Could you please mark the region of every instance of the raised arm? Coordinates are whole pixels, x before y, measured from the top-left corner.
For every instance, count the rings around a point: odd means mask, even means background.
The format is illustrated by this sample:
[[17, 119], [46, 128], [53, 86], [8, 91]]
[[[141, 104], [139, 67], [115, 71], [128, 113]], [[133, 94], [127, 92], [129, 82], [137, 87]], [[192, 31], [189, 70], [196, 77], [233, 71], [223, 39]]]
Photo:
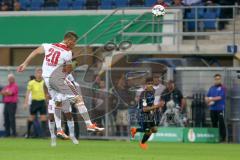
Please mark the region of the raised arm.
[[44, 53], [44, 49], [43, 46], [41, 46], [39, 47], [30, 53], [30, 54], [21, 65], [17, 68], [17, 72], [23, 72], [26, 68], [33, 58], [40, 54], [43, 54]]

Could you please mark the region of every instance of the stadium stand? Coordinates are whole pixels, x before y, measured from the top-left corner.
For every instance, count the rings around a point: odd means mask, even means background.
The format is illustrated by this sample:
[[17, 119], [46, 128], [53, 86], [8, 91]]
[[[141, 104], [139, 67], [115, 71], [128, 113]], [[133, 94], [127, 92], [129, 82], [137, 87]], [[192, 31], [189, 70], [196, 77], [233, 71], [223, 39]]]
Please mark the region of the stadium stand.
[[71, 4], [71, 1], [69, 0], [60, 0], [58, 3], [58, 9], [61, 10], [67, 10], [72, 8], [70, 8]]
[[113, 1], [111, 0], [102, 0], [100, 6], [101, 9], [111, 9], [115, 6], [113, 6]]
[[77, 0], [73, 1], [72, 5], [72, 9], [75, 10], [84, 9], [85, 5], [85, 0]]
[[145, 1], [144, 5], [145, 7], [149, 7], [153, 6], [156, 1], [154, 0], [149, 0]]
[[41, 10], [42, 7], [44, 3], [43, 0], [34, 0], [36, 1], [32, 1], [30, 4], [30, 10]]

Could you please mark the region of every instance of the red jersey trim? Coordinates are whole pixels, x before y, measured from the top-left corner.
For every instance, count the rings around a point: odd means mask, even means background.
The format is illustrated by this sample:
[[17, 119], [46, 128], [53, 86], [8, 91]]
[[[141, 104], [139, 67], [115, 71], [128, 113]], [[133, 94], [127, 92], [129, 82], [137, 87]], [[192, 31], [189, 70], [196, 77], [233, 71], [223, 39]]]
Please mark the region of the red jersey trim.
[[70, 50], [66, 45], [58, 43], [54, 43], [56, 44], [51, 44], [53, 45], [63, 49], [67, 51], [71, 51]]

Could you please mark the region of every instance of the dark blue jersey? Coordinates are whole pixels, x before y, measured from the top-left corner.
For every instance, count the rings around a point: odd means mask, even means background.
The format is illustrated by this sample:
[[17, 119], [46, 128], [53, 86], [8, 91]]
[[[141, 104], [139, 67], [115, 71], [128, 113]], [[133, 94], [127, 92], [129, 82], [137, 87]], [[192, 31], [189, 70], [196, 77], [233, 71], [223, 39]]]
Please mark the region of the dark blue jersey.
[[140, 96], [139, 105], [138, 103], [139, 115], [139, 121], [144, 122], [150, 121], [154, 121], [154, 118], [153, 111], [147, 112], [143, 112], [143, 108], [144, 106], [147, 107], [152, 107], [154, 105], [154, 101], [155, 97], [154, 94], [154, 90], [152, 91], [143, 91]]

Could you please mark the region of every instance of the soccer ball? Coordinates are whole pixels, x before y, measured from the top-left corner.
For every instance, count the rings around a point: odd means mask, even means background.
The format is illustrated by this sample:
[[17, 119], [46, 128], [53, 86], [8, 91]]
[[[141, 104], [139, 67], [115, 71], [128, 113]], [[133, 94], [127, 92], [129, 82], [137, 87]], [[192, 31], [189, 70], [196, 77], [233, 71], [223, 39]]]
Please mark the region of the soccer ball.
[[161, 5], [156, 5], [152, 8], [152, 12], [154, 16], [164, 16], [166, 12], [165, 9], [165, 7]]

